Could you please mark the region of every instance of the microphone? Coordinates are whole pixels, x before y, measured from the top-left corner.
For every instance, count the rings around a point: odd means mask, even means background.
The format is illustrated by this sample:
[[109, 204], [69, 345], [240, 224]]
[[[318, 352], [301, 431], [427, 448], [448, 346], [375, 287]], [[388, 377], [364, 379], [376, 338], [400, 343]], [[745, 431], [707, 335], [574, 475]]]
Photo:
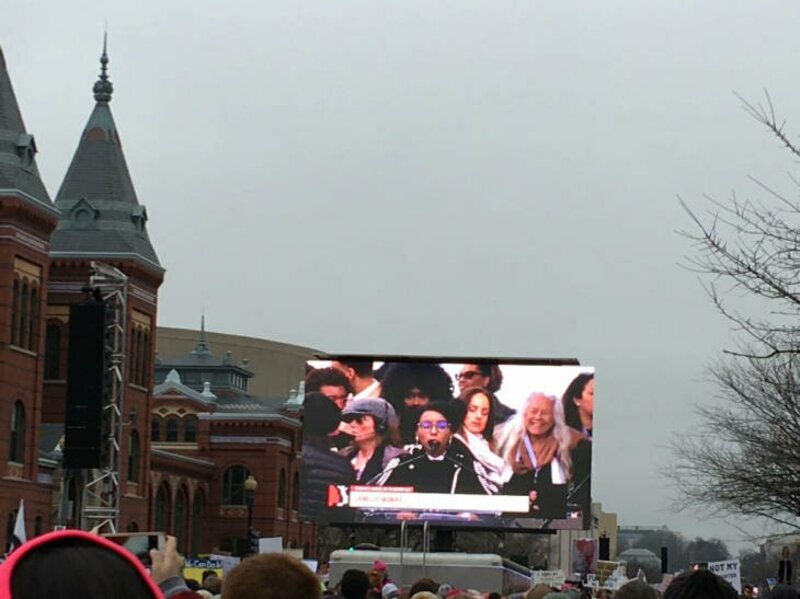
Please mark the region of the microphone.
[[409, 459], [405, 460], [398, 458], [398, 463], [390, 468], [388, 467], [377, 474], [365, 482], [364, 485], [371, 485], [385, 476], [391, 473], [396, 468], [416, 462], [426, 457], [427, 453], [424, 451], [415, 456], [414, 456]]
[[440, 442], [435, 440], [432, 440], [428, 442], [429, 449], [430, 447], [431, 452], [436, 452], [441, 447], [441, 443]]

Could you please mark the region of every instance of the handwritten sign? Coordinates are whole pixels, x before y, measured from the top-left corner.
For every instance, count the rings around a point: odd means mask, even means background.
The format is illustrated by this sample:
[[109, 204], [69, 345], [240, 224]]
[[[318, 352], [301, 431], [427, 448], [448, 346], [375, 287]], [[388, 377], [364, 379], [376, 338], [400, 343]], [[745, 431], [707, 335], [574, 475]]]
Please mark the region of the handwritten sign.
[[596, 566], [596, 578], [600, 586], [602, 587], [610, 576], [619, 568], [621, 562], [615, 561], [610, 561], [598, 560]]
[[531, 572], [531, 582], [532, 586], [541, 583], [555, 588], [559, 588], [565, 583], [565, 575], [563, 570], [538, 570]]
[[708, 562], [708, 570], [730, 583], [737, 592], [741, 594], [741, 583], [740, 564], [739, 560], [726, 560], [728, 561]]

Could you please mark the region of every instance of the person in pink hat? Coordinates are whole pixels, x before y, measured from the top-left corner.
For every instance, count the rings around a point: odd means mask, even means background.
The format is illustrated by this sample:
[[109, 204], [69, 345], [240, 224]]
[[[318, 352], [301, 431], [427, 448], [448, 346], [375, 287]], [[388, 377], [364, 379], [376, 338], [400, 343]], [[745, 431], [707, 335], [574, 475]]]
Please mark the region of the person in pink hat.
[[188, 589], [180, 576], [183, 560], [177, 553], [175, 537], [168, 537], [165, 551], [151, 550], [152, 574], [148, 572], [137, 558], [121, 546], [95, 534], [77, 530], [63, 530], [39, 536], [25, 543], [10, 554], [0, 567], [0, 599], [69, 599], [78, 597], [85, 599], [199, 599], [198, 595]]

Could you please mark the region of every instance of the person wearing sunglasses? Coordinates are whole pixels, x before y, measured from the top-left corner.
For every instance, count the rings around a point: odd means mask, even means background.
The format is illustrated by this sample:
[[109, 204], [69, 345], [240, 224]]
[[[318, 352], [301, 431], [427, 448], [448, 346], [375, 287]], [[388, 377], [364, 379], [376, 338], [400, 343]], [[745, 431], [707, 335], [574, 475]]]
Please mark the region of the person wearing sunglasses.
[[348, 424], [348, 431], [352, 438], [351, 443], [338, 452], [349, 460], [353, 468], [356, 482], [363, 483], [380, 474], [390, 461], [406, 453], [398, 446], [400, 442], [396, 414], [391, 405], [383, 398], [363, 398], [353, 400], [341, 413], [342, 421]]
[[377, 483], [389, 486], [412, 487], [416, 493], [486, 494], [475, 471], [474, 459], [468, 449], [459, 441], [454, 438], [454, 433], [463, 421], [463, 402], [452, 401], [448, 402], [433, 402], [421, 411], [416, 426], [418, 447], [410, 455], [391, 461]]
[[460, 370], [455, 376], [458, 387], [461, 393], [473, 388], [478, 388], [487, 392], [492, 401], [493, 422], [496, 426], [505, 423], [517, 412], [503, 403], [494, 395], [500, 390], [503, 380], [502, 372], [498, 364], [487, 362], [479, 364], [471, 363], [463, 364]]

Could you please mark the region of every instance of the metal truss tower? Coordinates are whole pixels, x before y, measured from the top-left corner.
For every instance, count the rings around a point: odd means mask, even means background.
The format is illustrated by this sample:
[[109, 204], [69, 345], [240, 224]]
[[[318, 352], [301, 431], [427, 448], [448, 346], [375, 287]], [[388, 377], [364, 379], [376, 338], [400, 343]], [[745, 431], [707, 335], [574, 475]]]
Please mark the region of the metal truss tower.
[[83, 493], [81, 516], [82, 529], [102, 529], [106, 527], [112, 532], [118, 532], [120, 511], [120, 489], [122, 466], [122, 444], [124, 437], [124, 426], [123, 409], [125, 385], [127, 321], [128, 277], [114, 266], [92, 261], [91, 266], [92, 273], [89, 280], [88, 291], [106, 303], [106, 356], [105, 393], [102, 422], [103, 430], [103, 443], [100, 468], [88, 471]]

